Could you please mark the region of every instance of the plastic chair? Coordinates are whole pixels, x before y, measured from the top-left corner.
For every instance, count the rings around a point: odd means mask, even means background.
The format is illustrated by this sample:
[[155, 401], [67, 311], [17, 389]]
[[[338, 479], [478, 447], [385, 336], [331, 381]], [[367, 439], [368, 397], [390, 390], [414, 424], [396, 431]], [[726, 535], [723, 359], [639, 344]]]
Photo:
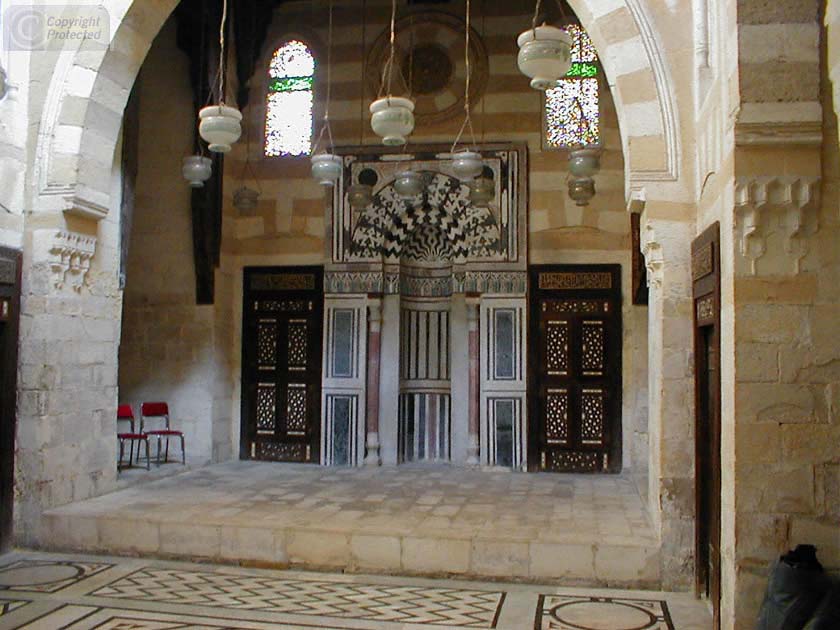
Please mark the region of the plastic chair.
[[[169, 411], [167, 402], [145, 402], [141, 404], [141, 417], [140, 432], [157, 438], [157, 464], [167, 463], [168, 459], [169, 441], [171, 437], [180, 437], [182, 453], [182, 464], [185, 464], [185, 441], [183, 432], [171, 428]], [[153, 419], [163, 419], [164, 424], [164, 428], [160, 429], [148, 430], [146, 427], [148, 421]], [[166, 439], [165, 453], [163, 463], [160, 458], [161, 452], [161, 441], [162, 437]]]
[[[134, 445], [136, 442], [145, 443], [146, 457], [146, 469], [150, 470], [150, 448], [147, 434], [143, 433], [142, 428], [140, 432], [135, 432], [135, 418], [131, 406], [126, 404], [118, 405], [117, 414], [117, 423], [124, 422], [129, 422], [130, 427], [129, 432], [118, 432], [117, 436], [119, 443], [118, 473], [127, 467], [123, 465], [124, 459], [125, 442], [129, 442], [129, 453], [128, 468], [133, 466]], [[137, 454], [138, 463], [140, 458], [140, 445], [138, 445]]]

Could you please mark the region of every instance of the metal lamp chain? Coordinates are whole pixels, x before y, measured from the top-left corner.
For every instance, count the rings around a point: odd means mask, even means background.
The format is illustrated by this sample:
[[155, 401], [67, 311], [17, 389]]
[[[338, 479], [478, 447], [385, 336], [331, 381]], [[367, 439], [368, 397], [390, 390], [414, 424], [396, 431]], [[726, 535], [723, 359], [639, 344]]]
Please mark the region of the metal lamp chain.
[[333, 0], [330, 0], [328, 7], [328, 35], [327, 58], [327, 76], [326, 99], [323, 120], [323, 124], [313, 148], [313, 153], [319, 147], [325, 133], [327, 134], [330, 152], [334, 149], [334, 142], [329, 121], [329, 112], [331, 100], [331, 60], [333, 36]]
[[466, 0], [465, 53], [465, 68], [466, 72], [465, 87], [465, 98], [464, 102], [465, 116], [464, 121], [452, 145], [451, 153], [454, 153], [460, 140], [467, 128], [469, 128], [473, 149], [476, 145], [476, 140], [473, 126], [471, 118], [471, 107], [470, 98], [471, 76], [470, 48], [471, 40], [470, 36], [471, 26], [471, 0]]
[[222, 13], [219, 36], [220, 46], [219, 75], [219, 99], [220, 105], [224, 104], [225, 96], [224, 90], [225, 86], [225, 30], [227, 14], [227, 0], [223, 0], [222, 9]]

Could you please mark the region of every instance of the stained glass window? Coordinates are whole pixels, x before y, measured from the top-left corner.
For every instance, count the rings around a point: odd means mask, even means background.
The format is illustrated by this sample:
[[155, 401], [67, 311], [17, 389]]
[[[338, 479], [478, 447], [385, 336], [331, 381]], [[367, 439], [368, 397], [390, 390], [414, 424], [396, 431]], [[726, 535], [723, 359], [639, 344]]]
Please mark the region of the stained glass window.
[[565, 77], [561, 79], [557, 87], [546, 91], [545, 112], [545, 141], [549, 148], [561, 148], [598, 143], [600, 139], [599, 116], [599, 82], [600, 66], [594, 46], [588, 35], [579, 25], [572, 24], [565, 27], [572, 39], [571, 55], [572, 65]]
[[307, 155], [311, 149], [313, 120], [313, 88], [315, 65], [315, 59], [308, 47], [302, 41], [294, 40], [288, 42], [276, 50], [270, 62], [266, 113], [265, 136], [265, 156], [298, 155]]

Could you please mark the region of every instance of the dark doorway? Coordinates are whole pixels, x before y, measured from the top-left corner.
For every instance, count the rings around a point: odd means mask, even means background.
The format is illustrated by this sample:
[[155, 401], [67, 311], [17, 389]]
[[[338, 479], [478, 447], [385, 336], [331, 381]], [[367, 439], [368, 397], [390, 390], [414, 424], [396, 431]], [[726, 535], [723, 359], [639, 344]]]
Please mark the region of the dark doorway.
[[529, 469], [560, 472], [621, 472], [622, 332], [620, 266], [616, 265], [533, 266], [530, 272], [529, 375]]
[[706, 597], [711, 601], [714, 613], [714, 630], [720, 629], [721, 545], [721, 466], [720, 335], [720, 245], [719, 224], [715, 223], [692, 242], [693, 314], [694, 330], [696, 436], [696, 506], [697, 516], [696, 539], [696, 592], [699, 597]]
[[243, 459], [302, 462], [319, 462], [323, 307], [323, 270], [319, 267], [288, 267], [284, 268], [245, 268], [244, 275], [241, 447], [240, 454]]
[[6, 551], [12, 543], [14, 478], [14, 448], [16, 424], [16, 401], [18, 338], [20, 293], [20, 253], [14, 250], [0, 247], [0, 388], [0, 469], [0, 553]]

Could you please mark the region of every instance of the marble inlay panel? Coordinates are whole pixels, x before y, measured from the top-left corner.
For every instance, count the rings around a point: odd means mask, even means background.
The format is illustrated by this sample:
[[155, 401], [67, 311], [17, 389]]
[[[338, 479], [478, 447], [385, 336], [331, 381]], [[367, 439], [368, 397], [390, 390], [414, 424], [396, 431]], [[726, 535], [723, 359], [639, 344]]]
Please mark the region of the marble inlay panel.
[[666, 602], [655, 600], [563, 595], [540, 595], [534, 629], [539, 630], [674, 630]]
[[110, 568], [113, 564], [75, 561], [38, 561], [23, 560], [0, 567], [0, 590], [53, 593], [70, 586]]
[[501, 592], [415, 586], [399, 586], [345, 583], [315, 580], [285, 579], [269, 576], [239, 575], [146, 567], [94, 591], [91, 595], [116, 599], [255, 611], [264, 610], [280, 613], [407, 623], [479, 628], [493, 628], [505, 594]]

